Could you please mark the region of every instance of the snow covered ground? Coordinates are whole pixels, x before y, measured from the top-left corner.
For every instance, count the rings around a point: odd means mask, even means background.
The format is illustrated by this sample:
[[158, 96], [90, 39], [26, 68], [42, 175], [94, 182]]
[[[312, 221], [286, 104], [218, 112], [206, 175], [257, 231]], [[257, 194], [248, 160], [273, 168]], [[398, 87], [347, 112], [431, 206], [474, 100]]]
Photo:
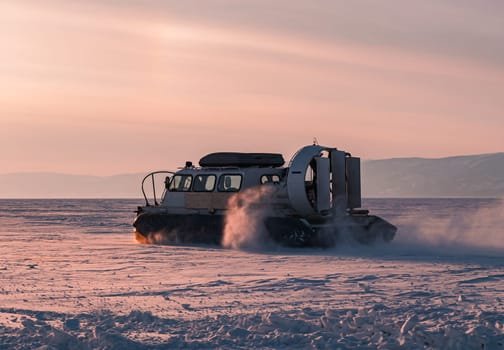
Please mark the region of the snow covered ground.
[[275, 247], [246, 251], [204, 246], [171, 246], [138, 244], [133, 238], [131, 224], [134, 208], [142, 202], [133, 200], [0, 200], [0, 349], [175, 349], [179, 348], [240, 349], [504, 349], [504, 205], [496, 200], [367, 200], [365, 206], [399, 226], [398, 237], [391, 244], [372, 247], [344, 244], [332, 249], [299, 250]]

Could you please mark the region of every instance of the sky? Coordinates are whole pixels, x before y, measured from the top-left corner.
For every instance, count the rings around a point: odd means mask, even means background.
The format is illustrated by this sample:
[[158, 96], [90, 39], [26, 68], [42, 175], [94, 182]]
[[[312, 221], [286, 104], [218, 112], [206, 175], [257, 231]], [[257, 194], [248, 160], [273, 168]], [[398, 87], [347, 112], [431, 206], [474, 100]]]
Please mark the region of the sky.
[[282, 152], [287, 159], [301, 146], [312, 143], [315, 137], [321, 145], [338, 147], [364, 159], [378, 159], [396, 157], [432, 157], [501, 152], [504, 147], [504, 1], [432, 0], [347, 1], [329, 0], [210, 0], [204, 1], [136, 0], [0, 0], [0, 173], [36, 171], [100, 175], [175, 169], [189, 159], [196, 163], [203, 154], [217, 151]]

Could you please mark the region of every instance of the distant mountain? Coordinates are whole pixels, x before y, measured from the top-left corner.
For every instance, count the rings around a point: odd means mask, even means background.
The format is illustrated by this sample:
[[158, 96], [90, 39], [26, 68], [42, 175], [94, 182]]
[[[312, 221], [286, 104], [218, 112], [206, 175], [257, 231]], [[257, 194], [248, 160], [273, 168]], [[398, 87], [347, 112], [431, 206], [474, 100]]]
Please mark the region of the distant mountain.
[[362, 193], [364, 197], [504, 197], [504, 153], [490, 154], [452, 157], [436, 159], [412, 158], [404, 158], [364, 161], [361, 168], [362, 180]]
[[[403, 158], [362, 161], [362, 191], [363, 197], [504, 197], [504, 153], [464, 156], [435, 159], [413, 158]], [[141, 198], [141, 180], [145, 174], [126, 174], [111, 176], [97, 176], [75, 175], [52, 173], [13, 173], [11, 174], [0, 174], [0, 198]], [[161, 190], [162, 186], [157, 187]]]

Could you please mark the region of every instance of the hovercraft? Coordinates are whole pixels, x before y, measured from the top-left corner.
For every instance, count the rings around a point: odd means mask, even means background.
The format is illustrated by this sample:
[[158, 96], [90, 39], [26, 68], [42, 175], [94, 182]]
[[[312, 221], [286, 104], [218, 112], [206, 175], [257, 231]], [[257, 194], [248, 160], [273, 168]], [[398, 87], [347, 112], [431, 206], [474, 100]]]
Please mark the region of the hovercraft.
[[[344, 151], [315, 144], [303, 147], [294, 155], [286, 167], [283, 155], [275, 153], [247, 153], [227, 152], [211, 153], [201, 158], [198, 167], [189, 162], [177, 171], [158, 171], [147, 174], [141, 183], [146, 205], [138, 207], [136, 219], [133, 224], [137, 240], [143, 242], [223, 244], [224, 234], [231, 212], [245, 205], [262, 213], [258, 216], [268, 239], [287, 247], [326, 247], [334, 245], [343, 240], [351, 239], [364, 244], [369, 244], [379, 241], [389, 242], [394, 238], [397, 228], [382, 218], [371, 214], [361, 206], [360, 159]], [[164, 180], [163, 191], [159, 201], [156, 196], [159, 176]], [[146, 186], [152, 186], [152, 203], [146, 194]]]

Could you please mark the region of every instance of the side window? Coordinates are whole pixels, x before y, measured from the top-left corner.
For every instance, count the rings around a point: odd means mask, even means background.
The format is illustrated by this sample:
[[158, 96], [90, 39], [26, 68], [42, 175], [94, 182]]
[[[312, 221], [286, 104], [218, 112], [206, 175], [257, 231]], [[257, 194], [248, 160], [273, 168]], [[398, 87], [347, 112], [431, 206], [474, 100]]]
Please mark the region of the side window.
[[170, 183], [169, 187], [169, 191], [173, 192], [180, 191], [189, 191], [191, 187], [192, 180], [192, 176], [190, 175], [175, 175]]
[[225, 192], [235, 192], [240, 190], [242, 181], [242, 176], [240, 175], [223, 175], [219, 178], [218, 191]]
[[198, 192], [210, 192], [214, 190], [216, 181], [216, 176], [214, 175], [198, 175], [194, 177], [193, 191]]
[[276, 184], [280, 182], [280, 177], [277, 175], [273, 175], [269, 174], [267, 175], [262, 175], [260, 179], [261, 183], [262, 184], [271, 183]]

